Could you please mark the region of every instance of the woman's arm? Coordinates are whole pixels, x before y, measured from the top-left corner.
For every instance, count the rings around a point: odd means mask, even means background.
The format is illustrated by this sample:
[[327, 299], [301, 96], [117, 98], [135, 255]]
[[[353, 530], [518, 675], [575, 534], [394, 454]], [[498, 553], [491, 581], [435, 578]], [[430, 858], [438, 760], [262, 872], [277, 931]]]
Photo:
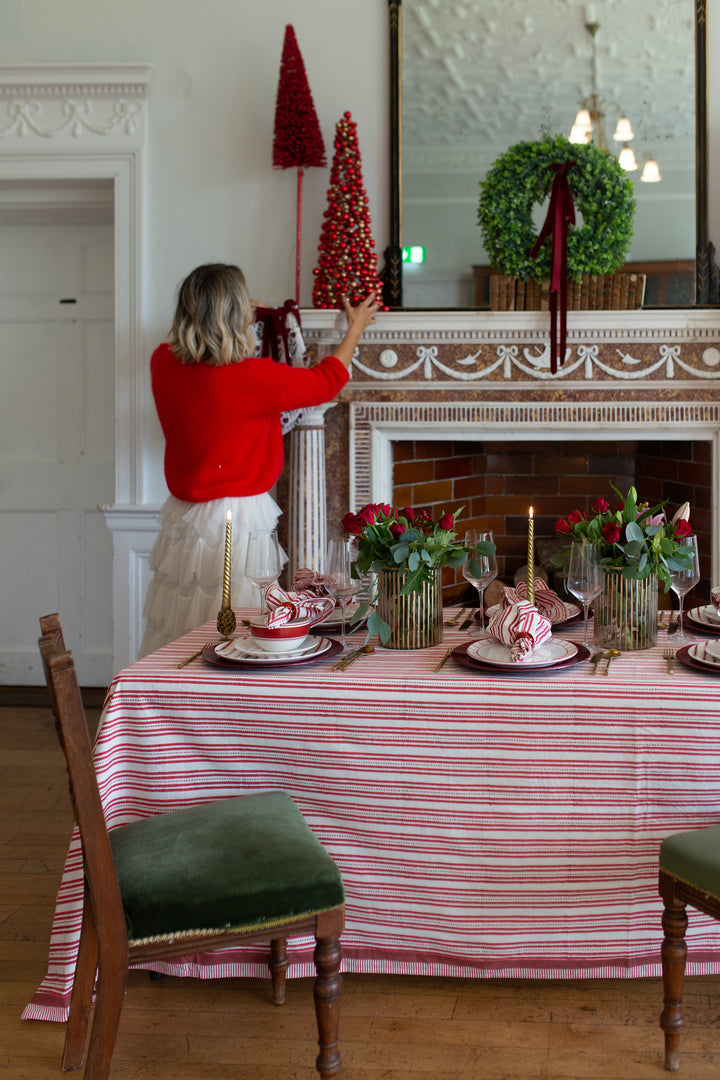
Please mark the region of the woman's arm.
[[354, 351], [366, 327], [375, 322], [375, 315], [380, 306], [375, 294], [372, 294], [354, 308], [350, 304], [346, 295], [342, 297], [343, 308], [348, 322], [348, 328], [342, 341], [333, 351], [333, 355], [343, 363], [345, 367], [349, 369]]

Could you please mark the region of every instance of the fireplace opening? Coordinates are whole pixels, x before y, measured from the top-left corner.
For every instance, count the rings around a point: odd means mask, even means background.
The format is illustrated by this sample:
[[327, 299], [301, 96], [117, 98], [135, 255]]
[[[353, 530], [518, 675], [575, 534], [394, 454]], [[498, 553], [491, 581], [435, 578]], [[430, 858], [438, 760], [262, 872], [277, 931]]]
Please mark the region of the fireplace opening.
[[[498, 584], [511, 585], [526, 565], [528, 510], [533, 505], [535, 521], [535, 560], [556, 587], [559, 583], [549, 557], [564, 546], [552, 526], [576, 508], [591, 516], [593, 502], [602, 495], [614, 506], [618, 500], [611, 483], [623, 493], [633, 484], [640, 499], [654, 505], [667, 499], [665, 510], [670, 517], [685, 500], [690, 501], [690, 521], [698, 538], [701, 582], [685, 599], [685, 609], [709, 602], [711, 580], [712, 522], [712, 443], [708, 440], [642, 439], [607, 441], [553, 439], [514, 443], [510, 441], [397, 440], [392, 443], [394, 505], [429, 508], [436, 515], [463, 507], [456, 527], [460, 536], [471, 528], [493, 530], [498, 556]], [[445, 569], [443, 576], [444, 604], [477, 602], [477, 594], [457, 570]], [[660, 607], [677, 607], [677, 597], [660, 589]], [[491, 602], [490, 588], [485, 596]]]

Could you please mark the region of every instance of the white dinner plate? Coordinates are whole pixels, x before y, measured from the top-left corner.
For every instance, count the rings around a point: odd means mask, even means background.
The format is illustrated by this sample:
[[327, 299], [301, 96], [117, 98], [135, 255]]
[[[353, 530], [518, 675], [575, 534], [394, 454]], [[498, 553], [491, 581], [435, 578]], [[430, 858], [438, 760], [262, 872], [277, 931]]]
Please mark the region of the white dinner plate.
[[720, 631], [720, 617], [712, 604], [691, 608], [687, 613], [690, 619], [702, 625], [712, 628], [718, 628]]
[[[687, 648], [688, 656], [698, 664], [716, 671], [720, 670], [720, 642], [712, 641], [708, 642], [699, 642]], [[712, 646], [716, 647], [711, 650]]]
[[292, 659], [317, 654], [326, 650], [330, 644], [329, 639], [318, 637], [308, 637], [299, 647], [281, 652], [270, 652], [262, 648], [251, 636], [220, 643], [215, 649], [216, 654], [226, 660], [237, 660], [245, 662], [251, 661], [259, 663]]
[[[319, 623], [314, 624], [313, 629], [325, 629], [330, 630], [341, 629], [341, 612], [339, 607], [325, 619]], [[358, 611], [361, 606], [360, 602], [352, 602], [347, 605], [345, 614], [346, 628], [349, 627], [351, 617]]]
[[467, 654], [471, 657], [494, 666], [514, 669], [551, 666], [569, 659], [577, 653], [577, 647], [574, 643], [561, 639], [551, 639], [533, 650], [529, 657], [521, 661], [513, 661], [511, 648], [489, 637], [472, 643], [467, 647]]

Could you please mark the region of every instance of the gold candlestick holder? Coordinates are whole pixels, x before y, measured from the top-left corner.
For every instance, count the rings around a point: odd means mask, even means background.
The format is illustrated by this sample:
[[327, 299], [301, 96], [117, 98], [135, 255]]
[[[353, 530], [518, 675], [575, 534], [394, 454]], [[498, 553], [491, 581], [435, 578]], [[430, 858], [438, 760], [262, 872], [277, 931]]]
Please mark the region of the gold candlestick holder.
[[236, 629], [236, 617], [232, 608], [228, 606], [223, 606], [219, 611], [217, 617], [217, 629], [219, 634], [226, 638], [230, 636]]

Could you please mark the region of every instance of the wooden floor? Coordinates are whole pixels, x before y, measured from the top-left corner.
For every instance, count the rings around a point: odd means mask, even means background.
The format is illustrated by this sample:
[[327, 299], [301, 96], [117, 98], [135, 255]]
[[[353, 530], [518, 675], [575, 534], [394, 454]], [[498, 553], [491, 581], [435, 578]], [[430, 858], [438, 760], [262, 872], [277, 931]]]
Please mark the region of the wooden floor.
[[[663, 1077], [662, 1040], [658, 1024], [662, 990], [658, 980], [538, 982], [467, 980], [345, 975], [341, 1031], [345, 1080], [574, 1080], [640, 1080]], [[59, 1077], [64, 1024], [19, 1021], [20, 1012], [44, 975], [52, 914], [70, 829], [66, 779], [49, 712], [41, 708], [0, 708], [0, 1080], [46, 1080]], [[314, 1080], [315, 1034], [310, 980], [290, 981], [286, 1006], [273, 1008], [264, 980], [224, 980], [212, 982], [167, 978], [156, 981], [141, 972], [132, 973], [113, 1065], [114, 1080]], [[679, 1080], [716, 1080], [720, 1075], [720, 977], [694, 977], [686, 985], [687, 1021]]]

